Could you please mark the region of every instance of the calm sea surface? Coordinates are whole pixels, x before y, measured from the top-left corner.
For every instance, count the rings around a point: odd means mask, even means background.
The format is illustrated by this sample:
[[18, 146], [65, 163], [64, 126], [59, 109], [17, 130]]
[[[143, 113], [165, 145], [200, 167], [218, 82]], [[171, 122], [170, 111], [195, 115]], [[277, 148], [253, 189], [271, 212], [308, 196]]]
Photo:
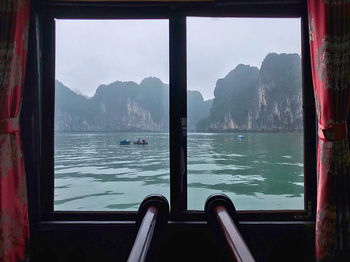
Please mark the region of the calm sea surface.
[[[55, 210], [137, 210], [140, 203], [148, 194], [155, 193], [163, 194], [170, 201], [169, 178], [169, 134], [163, 133], [55, 133]], [[187, 137], [188, 141], [188, 209], [197, 210], [202, 210], [206, 199], [210, 194], [222, 192], [229, 196], [238, 210], [267, 209], [304, 209], [303, 196], [304, 188], [303, 170], [302, 133], [244, 133], [244, 139], [237, 139], [237, 133], [189, 133]], [[148, 145], [119, 145], [119, 141], [123, 139], [133, 140], [137, 137], [145, 138], [149, 143]]]

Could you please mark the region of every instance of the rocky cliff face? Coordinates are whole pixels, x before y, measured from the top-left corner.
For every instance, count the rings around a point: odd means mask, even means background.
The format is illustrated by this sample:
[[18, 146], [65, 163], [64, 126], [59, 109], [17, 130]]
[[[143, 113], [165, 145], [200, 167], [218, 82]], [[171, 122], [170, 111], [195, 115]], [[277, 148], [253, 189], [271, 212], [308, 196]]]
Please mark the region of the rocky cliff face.
[[[239, 130], [264, 131], [289, 131], [302, 129], [302, 109], [301, 64], [299, 54], [279, 54], [271, 53], [266, 56], [260, 69], [246, 65], [240, 64], [224, 78], [218, 80], [214, 91], [215, 99], [205, 101], [199, 91], [188, 91], [187, 95], [188, 123], [188, 131], [218, 132], [222, 131]], [[126, 82], [117, 81], [108, 85], [102, 85], [97, 88], [95, 95], [90, 99], [75, 93], [58, 81], [56, 83], [55, 131], [158, 131], [169, 132], [169, 87], [156, 77], [150, 77], [145, 79], [139, 84], [130, 81]]]
[[[169, 87], [156, 77], [150, 77], [143, 80], [139, 85], [134, 82], [125, 82], [117, 81], [108, 85], [102, 85], [97, 88], [95, 95], [90, 99], [75, 93], [58, 81], [56, 80], [55, 131], [129, 131], [150, 131], [169, 132]], [[199, 120], [208, 116], [211, 101], [204, 101], [202, 95], [197, 91], [188, 91], [188, 125], [193, 132]]]
[[218, 131], [241, 130], [264, 131], [289, 131], [302, 129], [302, 100], [301, 63], [299, 55], [295, 54], [279, 54], [271, 53], [266, 56], [260, 69], [246, 65], [239, 65], [224, 78], [217, 81], [214, 94], [215, 98], [209, 116], [199, 122], [197, 128], [201, 131]]
[[295, 54], [269, 54], [265, 59], [262, 64], [260, 72], [258, 91], [259, 108], [255, 128], [265, 130], [298, 130], [302, 129], [302, 92], [301, 63], [299, 55]]
[[248, 129], [251, 127], [250, 114], [255, 114], [258, 102], [256, 93], [258, 84], [259, 74], [258, 68], [240, 64], [224, 78], [217, 81], [215, 90], [214, 91], [215, 98], [208, 118], [199, 122], [198, 129], [204, 131], [221, 131], [235, 129]]
[[158, 79], [154, 78], [146, 78], [139, 84], [130, 81], [126, 82], [117, 81], [108, 85], [102, 85], [97, 88], [95, 95], [91, 98], [86, 98], [75, 93], [58, 81], [56, 81], [55, 131], [163, 131], [168, 129], [168, 103], [167, 86]]

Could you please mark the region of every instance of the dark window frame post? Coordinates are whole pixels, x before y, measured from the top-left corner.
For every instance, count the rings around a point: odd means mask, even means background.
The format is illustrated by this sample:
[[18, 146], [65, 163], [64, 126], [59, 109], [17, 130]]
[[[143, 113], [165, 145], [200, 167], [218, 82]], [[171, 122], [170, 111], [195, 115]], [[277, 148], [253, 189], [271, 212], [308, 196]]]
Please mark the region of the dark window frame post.
[[169, 20], [169, 44], [170, 66], [169, 64], [170, 72], [169, 76], [170, 84], [170, 90], [169, 94], [170, 104], [170, 118], [169, 116], [170, 124], [170, 192], [171, 216], [175, 221], [179, 214], [187, 209], [187, 71], [186, 48], [186, 17], [176, 12]]

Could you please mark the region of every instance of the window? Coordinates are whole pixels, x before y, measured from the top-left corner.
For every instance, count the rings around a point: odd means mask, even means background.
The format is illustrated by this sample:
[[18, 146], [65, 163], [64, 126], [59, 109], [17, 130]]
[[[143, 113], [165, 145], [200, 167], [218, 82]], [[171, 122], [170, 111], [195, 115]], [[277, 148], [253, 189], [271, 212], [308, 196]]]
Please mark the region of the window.
[[[134, 218], [138, 205], [148, 193], [163, 193], [170, 202], [172, 219], [189, 220], [204, 219], [203, 212], [205, 198], [214, 192], [223, 192], [231, 196], [240, 213], [241, 218], [249, 220], [275, 220], [312, 219], [310, 213], [315, 202], [314, 182], [311, 176], [315, 169], [315, 122], [311, 78], [307, 56], [307, 36], [303, 3], [289, 3], [288, 8], [277, 3], [269, 6], [268, 10], [254, 3], [221, 6], [217, 3], [199, 3], [194, 5], [161, 3], [153, 5], [106, 4], [96, 5], [84, 4], [77, 15], [75, 7], [63, 4], [64, 9], [52, 2], [49, 10], [37, 24], [42, 52], [41, 81], [38, 98], [40, 102], [41, 143], [42, 167], [40, 171], [41, 207], [43, 219], [109, 219], [126, 220]], [[60, 70], [76, 73], [75, 68], [63, 67], [62, 59], [72, 60], [76, 57], [76, 53], [64, 58], [57, 55], [69, 41], [60, 42], [60, 26], [74, 18], [74, 23], [90, 23], [90, 20], [108, 19], [112, 23], [141, 23], [146, 29], [148, 24], [155, 23], [170, 28], [155, 35], [169, 47], [142, 49], [145, 43], [137, 35], [129, 51], [135, 46], [142, 51], [127, 62], [136, 63], [144, 58], [142, 53], [152, 52], [154, 59], [142, 70], [138, 69], [130, 74], [121, 74], [114, 78], [103, 77], [94, 84], [87, 72], [85, 76], [86, 85], [107, 87], [115, 81], [133, 81], [137, 90], [145, 77], [158, 77], [167, 88], [168, 109], [155, 110], [154, 115], [169, 115], [169, 123], [153, 138], [153, 134], [138, 133], [133, 129], [113, 129], [118, 132], [131, 131], [118, 136], [110, 133], [54, 133], [66, 124], [58, 107], [69, 100], [54, 101], [59, 97], [58, 86], [67, 91], [64, 87], [70, 87], [75, 96], [89, 101], [93, 99], [94, 89], [88, 94], [89, 98], [79, 95], [76, 87], [61, 75]], [[219, 21], [244, 21], [238, 17], [253, 16], [274, 23], [284, 20], [294, 21], [296, 30], [290, 32], [299, 44], [298, 50], [289, 49], [285, 50], [266, 49], [266, 57], [271, 52], [276, 52], [275, 56], [280, 57], [282, 53], [295, 53], [299, 60], [295, 68], [301, 72], [298, 86], [302, 101], [303, 118], [298, 120], [301, 127], [287, 137], [281, 133], [254, 133], [238, 128], [227, 133], [212, 132], [213, 125], [208, 118], [213, 110], [214, 101], [203, 107], [204, 101], [214, 97], [204, 93], [204, 100], [199, 95], [199, 104], [195, 104], [196, 93], [201, 87], [193, 85], [194, 70], [208, 62], [221, 70], [214, 76], [208, 92], [213, 92], [218, 78], [223, 78], [240, 64], [255, 66], [256, 81], [260, 82], [259, 73], [262, 69], [260, 64], [255, 64], [244, 55], [220, 68], [214, 63], [223, 64], [228, 61], [212, 59], [217, 57], [215, 51], [229, 51], [230, 43], [226, 42], [224, 48], [220, 49], [203, 39], [195, 27], [206, 21], [212, 21], [205, 26], [208, 30]], [[95, 131], [87, 119], [87, 114], [99, 121], [97, 127], [114, 125], [116, 123], [93, 114], [107, 110], [105, 103], [98, 103], [98, 110], [90, 110], [83, 107], [78, 131]], [[120, 145], [123, 139], [133, 141], [143, 137], [150, 142], [148, 147], [141, 148], [136, 145]], [[164, 76], [169, 69], [169, 78], [163, 77], [159, 71], [153, 73], [149, 71], [160, 61], [166, 61], [169, 55], [168, 68], [163, 67]], [[203, 43], [207, 51], [194, 59], [195, 53], [202, 51], [194, 44], [193, 39]], [[213, 26], [212, 38], [219, 42], [224, 33], [220, 35], [220, 30]], [[265, 30], [257, 25], [258, 18], [245, 18], [247, 22], [256, 23], [251, 30]], [[257, 97], [245, 96], [235, 101], [244, 104], [250, 99], [259, 98], [259, 92]], [[92, 48], [101, 58], [113, 60], [113, 56], [104, 56], [100, 49]], [[149, 107], [160, 101], [146, 91], [150, 102]], [[255, 48], [250, 55], [262, 63], [265, 57], [255, 53]], [[87, 51], [83, 65], [96, 64], [87, 58], [92, 51]], [[140, 155], [131, 161], [125, 158], [143, 150]], [[199, 124], [205, 133], [193, 134]], [[245, 143], [255, 155], [251, 158], [246, 151]], [[194, 111], [201, 115], [193, 125]], [[211, 72], [202, 71], [203, 79], [215, 71]], [[271, 174], [268, 178], [262, 174], [260, 168]], [[130, 116], [119, 121], [119, 125], [130, 120]], [[272, 154], [273, 148], [278, 148], [277, 158]], [[108, 71], [96, 62], [102, 73]], [[76, 143], [75, 153], [68, 149]], [[74, 111], [78, 109], [77, 103], [73, 102]], [[83, 48], [76, 48], [76, 52], [84, 52]], [[148, 164], [153, 162], [150, 169], [146, 170]], [[110, 103], [117, 107], [122, 103]], [[104, 159], [104, 153], [112, 155]], [[237, 41], [244, 46], [240, 39], [231, 39]], [[56, 83], [55, 93], [55, 78], [62, 81]], [[224, 187], [215, 188], [219, 183]], [[263, 42], [255, 44], [263, 47]], [[300, 103], [296, 108], [301, 111]], [[64, 166], [70, 162], [71, 167]], [[253, 118], [255, 123], [260, 119]], [[114, 101], [112, 96], [106, 96]]]
[[169, 131], [168, 38], [168, 20], [68, 20], [56, 19], [56, 69], [55, 92], [55, 155], [55, 185], [54, 210], [83, 210], [87, 211], [118, 210], [137, 210], [144, 197], [153, 193], [161, 193], [169, 199]]
[[188, 70], [187, 77], [188, 95], [188, 201], [189, 209], [201, 210], [209, 194], [224, 193], [230, 197], [238, 210], [267, 210], [304, 209], [303, 130], [301, 51], [301, 27], [299, 18], [219, 18], [187, 17], [187, 56]]

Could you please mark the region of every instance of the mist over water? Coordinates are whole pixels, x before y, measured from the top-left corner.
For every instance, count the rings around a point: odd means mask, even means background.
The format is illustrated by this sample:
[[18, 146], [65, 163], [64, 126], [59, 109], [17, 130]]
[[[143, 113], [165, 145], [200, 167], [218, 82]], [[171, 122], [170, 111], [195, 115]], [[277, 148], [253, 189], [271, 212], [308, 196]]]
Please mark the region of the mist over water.
[[[170, 202], [170, 178], [169, 133], [55, 133], [55, 199], [54, 206], [55, 210], [84, 210], [88, 211], [107, 210], [137, 210], [140, 203], [148, 194], [157, 193], [163, 194]], [[197, 210], [203, 210], [205, 201], [210, 194], [222, 192], [229, 196], [239, 210], [266, 209], [304, 209], [303, 197], [304, 191], [302, 133], [244, 133], [244, 139], [237, 139], [237, 133], [189, 133], [187, 137], [188, 143], [188, 209]], [[123, 139], [133, 140], [138, 137], [144, 138], [150, 143], [146, 145], [119, 145], [119, 141]]]

